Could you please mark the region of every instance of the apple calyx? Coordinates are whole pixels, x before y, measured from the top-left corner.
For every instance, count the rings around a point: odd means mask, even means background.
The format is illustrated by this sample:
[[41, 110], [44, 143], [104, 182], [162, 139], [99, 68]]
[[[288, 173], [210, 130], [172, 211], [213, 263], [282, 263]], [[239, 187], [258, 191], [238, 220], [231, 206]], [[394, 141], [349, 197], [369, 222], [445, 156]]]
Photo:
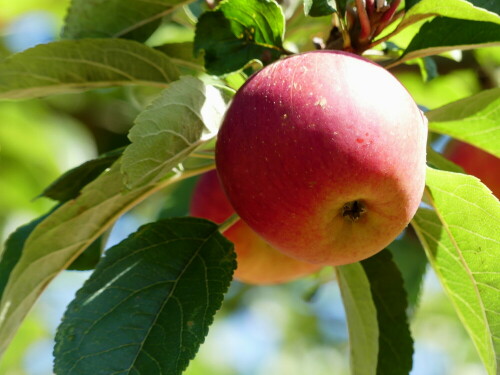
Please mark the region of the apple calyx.
[[352, 222], [356, 222], [361, 216], [367, 212], [367, 210], [365, 205], [362, 201], [356, 200], [347, 203], [343, 205], [342, 210], [342, 216], [347, 220]]

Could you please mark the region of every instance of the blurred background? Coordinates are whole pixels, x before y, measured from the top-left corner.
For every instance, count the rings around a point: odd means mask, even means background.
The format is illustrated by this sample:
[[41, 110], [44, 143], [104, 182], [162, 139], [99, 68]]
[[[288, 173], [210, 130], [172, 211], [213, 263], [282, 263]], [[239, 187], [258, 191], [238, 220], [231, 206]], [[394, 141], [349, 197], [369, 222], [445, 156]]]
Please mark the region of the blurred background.
[[[186, 371], [187, 375], [250, 375], [349, 374], [347, 331], [344, 311], [332, 269], [325, 269], [317, 275], [280, 286], [256, 287], [234, 282], [199, 354]], [[102, 153], [127, 144], [126, 134], [140, 108], [136, 89], [118, 88], [25, 101], [0, 101], [0, 238], [2, 244], [15, 228], [45, 213], [54, 205], [46, 198], [36, 199], [40, 192], [62, 173]], [[411, 308], [411, 328], [415, 341], [414, 368], [411, 375], [481, 375], [486, 374], [471, 343], [432, 271], [427, 269], [421, 291], [413, 296], [417, 307]], [[51, 284], [33, 309], [0, 362], [0, 375], [52, 375], [52, 351], [55, 332], [66, 306], [89, 275], [87, 271], [65, 271]], [[479, 50], [436, 59], [436, 70], [442, 74], [424, 83], [418, 66], [404, 66], [393, 71], [421, 106], [432, 109], [478, 92], [482, 89], [498, 85], [500, 53], [499, 48]], [[38, 44], [57, 40], [70, 0], [0, 0], [0, 59]], [[190, 195], [195, 179], [191, 179], [150, 199], [120, 219], [109, 234], [108, 247], [118, 242], [142, 224], [160, 217], [186, 215]], [[162, 27], [147, 43], [154, 45], [170, 41], [190, 41], [194, 35], [188, 19], [201, 9], [198, 1], [186, 12], [171, 15]], [[292, 27], [299, 21], [293, 21], [287, 34], [290, 49], [304, 50], [313, 48], [311, 38], [329, 30], [327, 17], [314, 20], [308, 27]], [[400, 239], [392, 248], [395, 258], [402, 267], [428, 267], [422, 260], [422, 249], [409, 235]], [[447, 139], [436, 137], [434, 145], [440, 150], [445, 146]], [[415, 279], [406, 281], [419, 284], [417, 269]]]

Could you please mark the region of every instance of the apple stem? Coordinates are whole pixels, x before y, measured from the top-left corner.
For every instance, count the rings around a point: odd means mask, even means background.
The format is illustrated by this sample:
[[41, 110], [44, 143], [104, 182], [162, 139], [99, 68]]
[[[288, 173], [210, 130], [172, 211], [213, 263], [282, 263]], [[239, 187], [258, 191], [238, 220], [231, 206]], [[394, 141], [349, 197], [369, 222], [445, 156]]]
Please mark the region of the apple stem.
[[366, 10], [364, 1], [362, 0], [356, 0], [356, 7], [361, 28], [361, 32], [358, 38], [362, 41], [368, 40], [370, 36], [371, 30], [370, 21]]
[[342, 210], [342, 216], [346, 219], [353, 222], [357, 221], [361, 216], [367, 212], [365, 205], [362, 201], [356, 200], [347, 203], [343, 205]]
[[218, 226], [220, 234], [221, 233], [223, 233], [227, 230], [233, 225], [240, 220], [240, 217], [235, 213], [234, 213], [222, 223]]

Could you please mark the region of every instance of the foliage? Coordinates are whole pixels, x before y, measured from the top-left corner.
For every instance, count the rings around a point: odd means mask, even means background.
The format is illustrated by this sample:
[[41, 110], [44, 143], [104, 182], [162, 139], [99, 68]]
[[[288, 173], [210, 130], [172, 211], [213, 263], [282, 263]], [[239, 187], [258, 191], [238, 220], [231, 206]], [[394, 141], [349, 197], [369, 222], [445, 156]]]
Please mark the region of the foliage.
[[[0, 97], [4, 115], [10, 111], [8, 100], [44, 97], [51, 106], [78, 109], [70, 93], [106, 89], [136, 111], [128, 117], [135, 117], [125, 147], [109, 147], [98, 157], [68, 171], [38, 194], [57, 202], [46, 214], [11, 233], [0, 256], [0, 356], [7, 348], [30, 309], [56, 275], [67, 269], [95, 269], [68, 308], [56, 338], [54, 371], [58, 374], [82, 374], [95, 373], [182, 374], [204, 339], [227, 290], [235, 267], [232, 246], [220, 233], [226, 227], [195, 218], [166, 218], [166, 212], [102, 254], [108, 231], [117, 220], [143, 202], [155, 202], [158, 192], [166, 200], [180, 196], [173, 187], [214, 168], [213, 145], [229, 99], [251, 73], [287, 55], [316, 48], [341, 49], [371, 57], [396, 74], [418, 63], [430, 80], [444, 70], [446, 75], [468, 63], [478, 48], [500, 46], [500, 2], [481, 0], [394, 0], [382, 8], [375, 0], [355, 1], [309, 0], [279, 3], [274, 0], [179, 1], [98, 1], [72, 0], [60, 39], [0, 59]], [[408, 374], [412, 367], [413, 342], [408, 324], [416, 308], [427, 260], [436, 273], [489, 374], [496, 375], [500, 367], [500, 283], [499, 201], [478, 179], [467, 175], [429, 144], [427, 181], [423, 202], [405, 235], [379, 254], [359, 263], [336, 267], [335, 272], [347, 316], [352, 374]], [[500, 157], [500, 90], [484, 64], [476, 64], [490, 80], [480, 91], [427, 112], [431, 140], [452, 136]], [[2, 154], [8, 156], [9, 133], [2, 128]], [[462, 64], [448, 59], [457, 50], [465, 51]], [[175, 40], [176, 30], [187, 30], [191, 40]], [[401, 255], [406, 250], [414, 255]]]

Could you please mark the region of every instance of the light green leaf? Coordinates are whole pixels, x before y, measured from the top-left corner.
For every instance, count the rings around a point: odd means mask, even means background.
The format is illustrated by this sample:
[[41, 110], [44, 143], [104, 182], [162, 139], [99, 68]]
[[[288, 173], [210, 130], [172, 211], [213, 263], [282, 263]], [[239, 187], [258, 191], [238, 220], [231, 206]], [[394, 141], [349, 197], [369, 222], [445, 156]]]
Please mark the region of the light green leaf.
[[349, 336], [351, 371], [351, 375], [377, 375], [377, 362], [379, 347], [379, 334], [376, 308], [372, 296], [370, 288], [370, 283], [361, 263], [354, 263], [347, 265], [339, 266], [335, 268], [344, 306], [346, 313]]
[[172, 173], [169, 179], [131, 191], [125, 188], [120, 170], [120, 159], [114, 165], [85, 187], [77, 198], [64, 204], [38, 225], [27, 239], [21, 256], [11, 273], [0, 302], [0, 355], [3, 353], [25, 316], [44, 289], [57, 274], [63, 270], [96, 239], [112, 225], [119, 216], [149, 196], [173, 183], [211, 169], [212, 165], [196, 170], [190, 170], [180, 173]]
[[150, 106], [140, 113], [129, 133], [129, 138], [132, 144], [127, 147], [123, 155], [122, 170], [128, 186], [135, 187], [160, 179], [197, 147], [216, 135], [223, 115], [226, 109], [226, 105], [219, 91], [212, 86], [206, 85], [197, 78], [185, 76], [163, 91], [160, 95]]
[[9, 57], [0, 62], [0, 99], [4, 98], [15, 99], [37, 97], [47, 95], [81, 91], [102, 87], [132, 85], [143, 85], [159, 87], [165, 87], [170, 82], [179, 78], [178, 70], [165, 54], [137, 42], [118, 39], [88, 39], [84, 40], [61, 41], [40, 45]]
[[466, 142], [485, 150], [500, 158], [500, 88], [496, 88], [483, 91], [475, 95], [449, 104], [426, 113], [429, 123], [429, 129], [435, 132], [448, 135]]
[[195, 53], [199, 54], [204, 49], [205, 67], [210, 74], [221, 75], [236, 71], [243, 68], [250, 62], [257, 59], [267, 64], [279, 58], [283, 51], [282, 45], [284, 34], [285, 21], [283, 11], [275, 1], [267, 0], [225, 0], [215, 10], [206, 12], [201, 15], [196, 26], [196, 31], [194, 43]]
[[500, 358], [500, 262], [500, 241], [498, 228], [500, 228], [500, 203], [477, 178], [461, 174], [436, 170], [428, 168], [426, 194], [427, 201], [433, 206], [434, 210], [420, 208], [414, 218], [412, 224], [424, 247], [430, 262], [455, 307], [457, 313], [475, 345], [489, 375], [496, 375]]
[[334, 0], [304, 0], [304, 13], [309, 16], [316, 17], [322, 16], [326, 16], [336, 12], [336, 5]]
[[442, 0], [422, 0], [415, 3], [414, 1], [410, 2], [411, 6], [398, 26], [398, 28], [403, 28], [422, 19], [434, 16], [438, 16], [477, 21], [490, 22], [500, 24], [500, 8], [499, 3], [495, 0]]
[[194, 218], [178, 218], [163, 220], [143, 226], [126, 239], [106, 252], [106, 256], [69, 305], [56, 336], [54, 373], [63, 374], [121, 373], [126, 374], [159, 374], [180, 375], [194, 356], [207, 334], [215, 313], [220, 307], [236, 266], [236, 258], [232, 244], [219, 233], [217, 225], [206, 220]]
[[159, 25], [162, 17], [170, 13], [179, 7], [191, 1], [192, 0], [159, 0], [155, 1], [139, 0], [72, 0], [66, 20], [66, 24], [62, 34], [63, 38], [78, 39], [90, 37], [91, 38], [117, 38], [122, 37], [141, 41], [145, 41]]

